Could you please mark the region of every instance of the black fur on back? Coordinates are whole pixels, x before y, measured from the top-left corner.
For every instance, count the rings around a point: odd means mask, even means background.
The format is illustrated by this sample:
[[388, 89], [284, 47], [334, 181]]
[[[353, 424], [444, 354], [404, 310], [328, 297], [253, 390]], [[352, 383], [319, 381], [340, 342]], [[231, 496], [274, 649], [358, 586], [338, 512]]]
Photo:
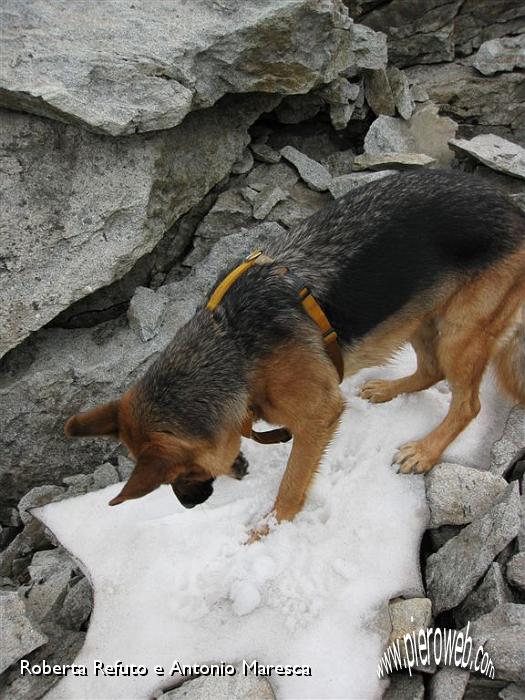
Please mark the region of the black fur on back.
[[[278, 275], [277, 269], [286, 266], [309, 286], [345, 345], [359, 339], [415, 298], [446, 279], [468, 279], [525, 244], [525, 218], [507, 198], [474, 176], [445, 171], [419, 171], [393, 175], [354, 191], [328, 205], [264, 250], [275, 262], [267, 265], [255, 265], [234, 283], [213, 315], [203, 308], [186, 324], [141, 380], [141, 387], [159, 421], [167, 419], [178, 424], [185, 433], [208, 437], [231, 416], [240, 416], [247, 397], [250, 370], [256, 361], [286, 340], [299, 337], [312, 323], [298, 303], [296, 282], [291, 275]], [[218, 282], [228, 273], [225, 269]]]

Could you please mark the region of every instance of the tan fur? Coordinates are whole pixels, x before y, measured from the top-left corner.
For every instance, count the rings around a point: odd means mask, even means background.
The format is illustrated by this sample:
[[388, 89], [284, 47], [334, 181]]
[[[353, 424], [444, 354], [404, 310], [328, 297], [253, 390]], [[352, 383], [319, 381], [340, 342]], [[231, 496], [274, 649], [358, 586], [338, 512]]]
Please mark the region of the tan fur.
[[[522, 250], [495, 266], [458, 290], [445, 302], [435, 309], [430, 319], [424, 321], [410, 338], [418, 357], [418, 369], [412, 376], [389, 382], [380, 380], [366, 384], [360, 393], [363, 397], [376, 402], [389, 400], [401, 393], [426, 388], [443, 378], [448, 379], [452, 392], [452, 400], [448, 414], [439, 426], [424, 438], [401, 447], [395, 458], [403, 473], [427, 471], [435, 465], [446, 448], [480, 411], [479, 386], [486, 367], [498, 350], [501, 339], [514, 321], [525, 296], [525, 251]], [[511, 375], [511, 368], [507, 367], [506, 382], [512, 386], [517, 385], [517, 377]]]

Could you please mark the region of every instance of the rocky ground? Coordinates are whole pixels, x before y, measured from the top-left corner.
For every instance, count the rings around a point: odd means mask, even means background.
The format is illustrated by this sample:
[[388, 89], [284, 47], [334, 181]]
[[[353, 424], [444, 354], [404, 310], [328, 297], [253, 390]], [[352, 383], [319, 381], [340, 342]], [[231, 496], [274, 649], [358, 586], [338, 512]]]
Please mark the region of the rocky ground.
[[[52, 0], [7, 0], [0, 10], [5, 37], [0, 82], [3, 217], [0, 256], [1, 323], [0, 432], [3, 449], [0, 467], [0, 569], [3, 649], [0, 680], [5, 698], [40, 698], [53, 678], [19, 679], [17, 660], [70, 662], [82, 644], [92, 605], [91, 588], [81, 569], [29, 512], [32, 507], [106, 486], [126, 478], [131, 465], [116, 446], [103, 441], [68, 443], [62, 437], [62, 422], [76, 411], [109, 399], [131, 383], [202, 300], [220, 265], [266, 236], [279, 236], [328, 202], [363, 184], [412, 167], [462, 168], [488, 179], [525, 207], [525, 6], [515, 0], [346, 1], [230, 0], [177, 3], [113, 0], [94, 12], [94, 5]], [[497, 668], [493, 682], [460, 670], [431, 666], [412, 676], [395, 675], [386, 698], [519, 698], [525, 681], [525, 530], [523, 494], [525, 413], [515, 407], [488, 463], [476, 470], [444, 463], [425, 478], [432, 523], [422, 542], [421, 559], [427, 597], [391, 601], [392, 638], [431, 623], [459, 629], [471, 620], [471, 634], [484, 643]], [[233, 689], [205, 688], [212, 680], [192, 681], [192, 697], [233, 697]], [[241, 233], [213, 265], [204, 262], [215, 241], [231, 233]], [[166, 697], [184, 697], [186, 684]], [[272, 697], [269, 686], [256, 697]]]

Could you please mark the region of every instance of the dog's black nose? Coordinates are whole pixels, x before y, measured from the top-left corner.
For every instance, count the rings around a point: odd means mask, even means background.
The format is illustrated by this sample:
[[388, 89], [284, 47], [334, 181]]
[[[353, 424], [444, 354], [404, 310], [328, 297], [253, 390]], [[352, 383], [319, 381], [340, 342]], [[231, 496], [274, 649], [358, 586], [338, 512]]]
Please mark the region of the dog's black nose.
[[185, 508], [190, 509], [202, 503], [208, 499], [213, 492], [213, 483], [214, 479], [210, 479], [203, 482], [197, 482], [192, 484], [175, 482], [171, 484], [172, 489], [179, 501]]

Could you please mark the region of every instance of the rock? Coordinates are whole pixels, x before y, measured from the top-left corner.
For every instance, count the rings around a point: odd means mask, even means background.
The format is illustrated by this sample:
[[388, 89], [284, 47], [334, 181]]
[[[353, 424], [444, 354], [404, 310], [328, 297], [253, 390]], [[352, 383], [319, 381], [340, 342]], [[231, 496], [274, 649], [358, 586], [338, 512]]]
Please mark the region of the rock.
[[422, 103], [429, 101], [429, 96], [424, 87], [416, 83], [411, 86], [411, 93], [414, 101]]
[[426, 166], [435, 163], [435, 159], [423, 154], [417, 153], [404, 153], [386, 152], [378, 155], [362, 154], [356, 157], [354, 161], [353, 167], [355, 171], [368, 170], [401, 169]]
[[135, 465], [132, 460], [122, 455], [119, 455], [117, 461], [118, 461], [117, 468], [118, 474], [121, 481], [127, 481], [133, 470]]
[[[49, 641], [31, 654], [29, 663], [41, 665], [44, 659], [51, 667], [56, 664], [73, 663], [84, 641], [85, 633], [71, 632], [59, 626], [47, 623], [44, 627]], [[53, 674], [46, 675], [40, 674], [25, 674], [21, 676], [18, 664], [6, 673], [2, 680], [2, 700], [37, 700], [43, 697], [52, 686], [59, 681], [60, 676]]]
[[415, 66], [406, 70], [407, 76], [411, 83], [417, 83], [426, 90], [431, 100], [439, 106], [441, 113], [445, 113], [459, 122], [469, 124], [480, 133], [495, 129], [506, 132], [513, 139], [523, 144], [525, 137], [525, 115], [522, 108], [523, 100], [523, 76], [518, 73], [503, 73], [490, 77], [481, 76], [476, 70], [465, 62], [455, 62], [432, 66]]
[[61, 547], [49, 550], [36, 552], [29, 567], [31, 582], [29, 586], [24, 587], [25, 591], [27, 609], [35, 620], [40, 622], [49, 621], [54, 621], [62, 605], [69, 587], [75, 564], [69, 555]]
[[276, 164], [261, 164], [255, 167], [249, 174], [246, 179], [247, 185], [256, 190], [260, 191], [269, 185], [276, 185], [285, 190], [289, 190], [297, 182], [299, 178], [296, 170], [286, 163], [282, 161]]
[[[355, 35], [349, 19], [340, 4], [332, 0], [320, 4], [314, 1], [271, 0], [262, 4], [256, 0], [247, 0], [234, 11], [219, 4], [198, 0], [190, 4], [177, 2], [175, 8], [159, 0], [135, 0], [132, 6], [123, 0], [107, 3], [100, 9], [88, 3], [79, 23], [77, 13], [63, 0], [28, 8], [22, 0], [10, 0], [4, 7], [4, 57], [0, 85], [3, 105], [13, 109], [29, 111], [54, 119], [70, 121], [95, 131], [113, 135], [169, 129], [181, 123], [190, 111], [212, 106], [226, 93], [265, 92], [287, 94], [306, 93], [317, 85], [334, 79], [339, 72], [352, 65], [359, 65], [363, 35]], [[367, 53], [376, 52], [374, 32], [364, 42]]]
[[445, 666], [439, 669], [431, 678], [429, 688], [429, 700], [462, 700], [470, 677], [470, 672], [461, 668], [457, 668], [452, 666], [448, 667]]
[[267, 218], [268, 221], [275, 221], [280, 223], [289, 228], [299, 223], [309, 216], [313, 214], [328, 203], [330, 200], [328, 193], [320, 193], [310, 189], [301, 182], [298, 182], [289, 189], [289, 198], [284, 201], [279, 203], [272, 209]]
[[38, 628], [34, 626], [27, 614], [23, 601], [16, 592], [6, 592], [0, 591], [0, 617], [2, 621], [2, 633], [0, 637], [1, 652], [0, 657], [0, 673], [2, 673], [12, 664], [35, 649], [43, 645], [48, 641], [46, 636], [40, 632]]
[[459, 607], [454, 613], [454, 618], [459, 627], [465, 626], [468, 621], [472, 621], [483, 615], [488, 613], [496, 607], [501, 604], [513, 601], [512, 594], [504, 579], [501, 567], [499, 563], [493, 562], [479, 585], [470, 593]]
[[464, 55], [472, 53], [486, 38], [519, 32], [523, 25], [523, 7], [515, 0], [498, 0], [498, 2], [475, 0], [464, 2], [460, 0], [427, 0], [423, 3], [418, 0], [392, 0], [385, 2], [369, 2], [361, 0], [347, 0], [352, 16], [370, 27], [388, 33], [389, 60], [397, 66], [437, 63], [453, 60], [455, 54]]
[[63, 477], [63, 481], [67, 486], [67, 496], [72, 497], [85, 494], [94, 489], [94, 478], [93, 474], [76, 474], [74, 475]]
[[494, 474], [503, 475], [511, 462], [521, 450], [525, 442], [525, 408], [521, 406], [517, 405], [510, 412], [501, 438], [492, 445], [490, 471]]
[[137, 336], [144, 342], [151, 340], [157, 334], [164, 315], [167, 299], [160, 294], [155, 293], [152, 289], [138, 286], [128, 308], [127, 315], [130, 327]]
[[[50, 546], [50, 540], [43, 525], [34, 517], [16, 537], [12, 540], [4, 551], [0, 552], [0, 575], [3, 576], [17, 578], [19, 573], [23, 579], [23, 575], [33, 553], [38, 549]], [[3, 492], [9, 494], [5, 489]]]
[[302, 153], [292, 146], [285, 146], [281, 151], [281, 155], [295, 166], [303, 181], [312, 189], [316, 191], [323, 191], [327, 190], [331, 180], [330, 174], [324, 166]]
[[391, 620], [392, 630], [390, 635], [389, 644], [397, 640], [401, 640], [400, 645], [401, 654], [403, 659], [406, 657], [406, 652], [403, 637], [407, 634], [418, 633], [420, 629], [425, 629], [430, 626], [432, 618], [432, 604], [430, 600], [426, 598], [411, 598], [406, 600], [402, 599], [391, 601], [389, 604], [389, 611]]
[[364, 146], [365, 152], [374, 155], [391, 152], [398, 153], [422, 153], [434, 158], [441, 166], [447, 166], [453, 158], [453, 154], [449, 147], [448, 143], [456, 134], [457, 124], [449, 118], [439, 116], [437, 106], [429, 104], [419, 108], [408, 121], [386, 116], [380, 116], [372, 124], [365, 137]]
[[385, 33], [372, 31], [369, 27], [358, 24], [352, 24], [350, 29], [352, 56], [352, 64], [359, 68], [376, 70], [385, 66], [387, 62], [387, 37]]
[[30, 511], [33, 508], [45, 505], [46, 504], [64, 498], [65, 490], [63, 487], [51, 485], [38, 486], [33, 488], [19, 500], [18, 508], [22, 522], [25, 525], [31, 521], [33, 517]]
[[3, 329], [0, 345], [0, 356], [19, 343], [32, 332], [42, 327], [73, 302], [112, 282], [129, 271], [140, 257], [150, 252], [176, 220], [194, 205], [227, 174], [249, 140], [248, 126], [264, 111], [276, 104], [276, 97], [251, 95], [246, 97], [225, 98], [217, 107], [193, 113], [178, 128], [149, 135], [112, 138], [92, 134], [77, 128], [28, 115], [0, 110], [0, 149], [4, 154], [0, 184], [5, 224], [0, 231], [0, 242], [6, 267], [0, 285], [0, 325]]
[[471, 140], [459, 139], [451, 139], [449, 143], [453, 149], [461, 154], [466, 154], [495, 170], [514, 177], [525, 179], [525, 148], [492, 134], [477, 136]]
[[248, 172], [252, 169], [254, 162], [254, 158], [251, 151], [247, 147], [243, 152], [239, 160], [234, 163], [231, 170], [232, 174], [244, 174]]
[[370, 183], [395, 174], [394, 171], [382, 171], [375, 173], [351, 173], [333, 178], [333, 179], [329, 187], [330, 192], [335, 199], [344, 195], [357, 188]]
[[525, 68], [525, 33], [515, 37], [506, 37], [499, 39], [494, 39], [484, 42], [480, 47], [474, 59], [473, 64], [476, 69], [484, 75], [492, 75], [501, 71], [512, 71], [516, 68]]
[[501, 698], [501, 700], [523, 700], [525, 693], [525, 687], [520, 684], [520, 685], [512, 683], [508, 685], [498, 693], [498, 698]]
[[368, 104], [376, 115], [388, 115], [393, 116], [396, 111], [396, 107], [394, 99], [387, 76], [386, 70], [383, 68], [379, 70], [368, 70], [364, 71], [364, 77], [365, 97]]
[[335, 130], [341, 130], [345, 128], [352, 116], [354, 110], [355, 104], [360, 92], [360, 85], [356, 83], [350, 83], [349, 80], [343, 77], [339, 77], [324, 88], [321, 89], [319, 93], [325, 101], [329, 104], [330, 118], [332, 124]]
[[193, 248], [184, 260], [185, 265], [192, 266], [204, 258], [214, 243], [222, 237], [229, 234], [242, 227], [253, 225], [252, 209], [240, 192], [234, 189], [230, 189], [220, 194], [212, 207], [196, 228], [193, 238]]
[[468, 523], [485, 513], [490, 507], [503, 493], [508, 485], [504, 478], [476, 469], [454, 464], [442, 463], [429, 472], [425, 477], [425, 487], [427, 500], [430, 511], [430, 520], [429, 527], [434, 528], [445, 524], [460, 525]]
[[412, 672], [411, 676], [406, 673], [396, 673], [391, 676], [389, 686], [383, 696], [383, 700], [424, 700], [424, 686], [422, 674]]
[[120, 482], [120, 477], [116, 468], [110, 463], [106, 463], [95, 469], [93, 476], [93, 489], [102, 489], [112, 484]]
[[352, 165], [356, 155], [354, 149], [348, 149], [341, 151], [337, 151], [331, 154], [322, 160], [322, 164], [328, 169], [333, 178], [348, 174], [352, 172]]
[[59, 623], [70, 630], [78, 631], [90, 616], [93, 604], [93, 594], [91, 586], [87, 578], [83, 576], [78, 582], [74, 583], [65, 596], [58, 618]]
[[496, 678], [519, 682], [525, 681], [525, 605], [507, 603], [499, 606], [489, 613], [474, 621], [470, 627], [470, 633], [474, 650], [481, 644], [494, 665]]
[[278, 186], [273, 186], [269, 185], [259, 192], [254, 199], [253, 204], [253, 217], [258, 220], [266, 218], [276, 204], [281, 201], [286, 200], [287, 194]]
[[428, 557], [426, 565], [427, 594], [432, 601], [435, 615], [455, 607], [462, 602], [488, 568], [493, 559], [519, 532], [521, 507], [517, 484], [510, 484], [496, 503], [484, 514], [465, 527], [458, 535], [450, 540], [439, 550]]
[[507, 564], [506, 571], [507, 578], [510, 584], [524, 592], [525, 592], [525, 552], [519, 552], [513, 556]]
[[279, 162], [281, 158], [281, 154], [275, 150], [265, 143], [250, 143], [250, 147], [256, 160], [261, 161], [267, 163], [275, 163]]
[[203, 676], [186, 681], [182, 685], [159, 696], [158, 700], [275, 700], [275, 696], [269, 682], [264, 678], [251, 675], [243, 675], [239, 668], [235, 676], [208, 677]]
[[388, 81], [394, 102], [398, 112], [403, 119], [409, 119], [413, 114], [415, 107], [415, 103], [411, 92], [409, 83], [405, 73], [394, 66], [387, 67], [387, 75]]
[[[149, 343], [143, 343], [130, 329], [125, 319], [112, 320], [93, 328], [68, 329], [50, 328], [41, 331], [4, 361], [0, 386], [0, 436], [3, 457], [0, 466], [0, 491], [6, 499], [15, 502], [37, 483], [59, 483], [77, 470], [80, 463], [86, 469], [93, 469], [119, 454], [119, 445], [109, 440], [67, 440], [62, 437], [64, 421], [74, 413], [112, 399], [130, 386], [154, 355], [167, 345], [178, 328], [192, 316], [198, 304], [203, 302], [217, 276], [227, 264], [248, 253], [255, 247], [264, 247], [269, 237], [285, 235], [280, 225], [266, 223], [220, 240], [211, 255], [188, 276], [178, 282], [162, 287], [161, 293], [170, 299], [158, 333]], [[260, 168], [280, 168], [284, 163], [273, 165], [260, 164]], [[0, 556], [0, 575], [10, 575], [1, 571], [3, 552]], [[36, 549], [31, 541], [29, 551]]]

